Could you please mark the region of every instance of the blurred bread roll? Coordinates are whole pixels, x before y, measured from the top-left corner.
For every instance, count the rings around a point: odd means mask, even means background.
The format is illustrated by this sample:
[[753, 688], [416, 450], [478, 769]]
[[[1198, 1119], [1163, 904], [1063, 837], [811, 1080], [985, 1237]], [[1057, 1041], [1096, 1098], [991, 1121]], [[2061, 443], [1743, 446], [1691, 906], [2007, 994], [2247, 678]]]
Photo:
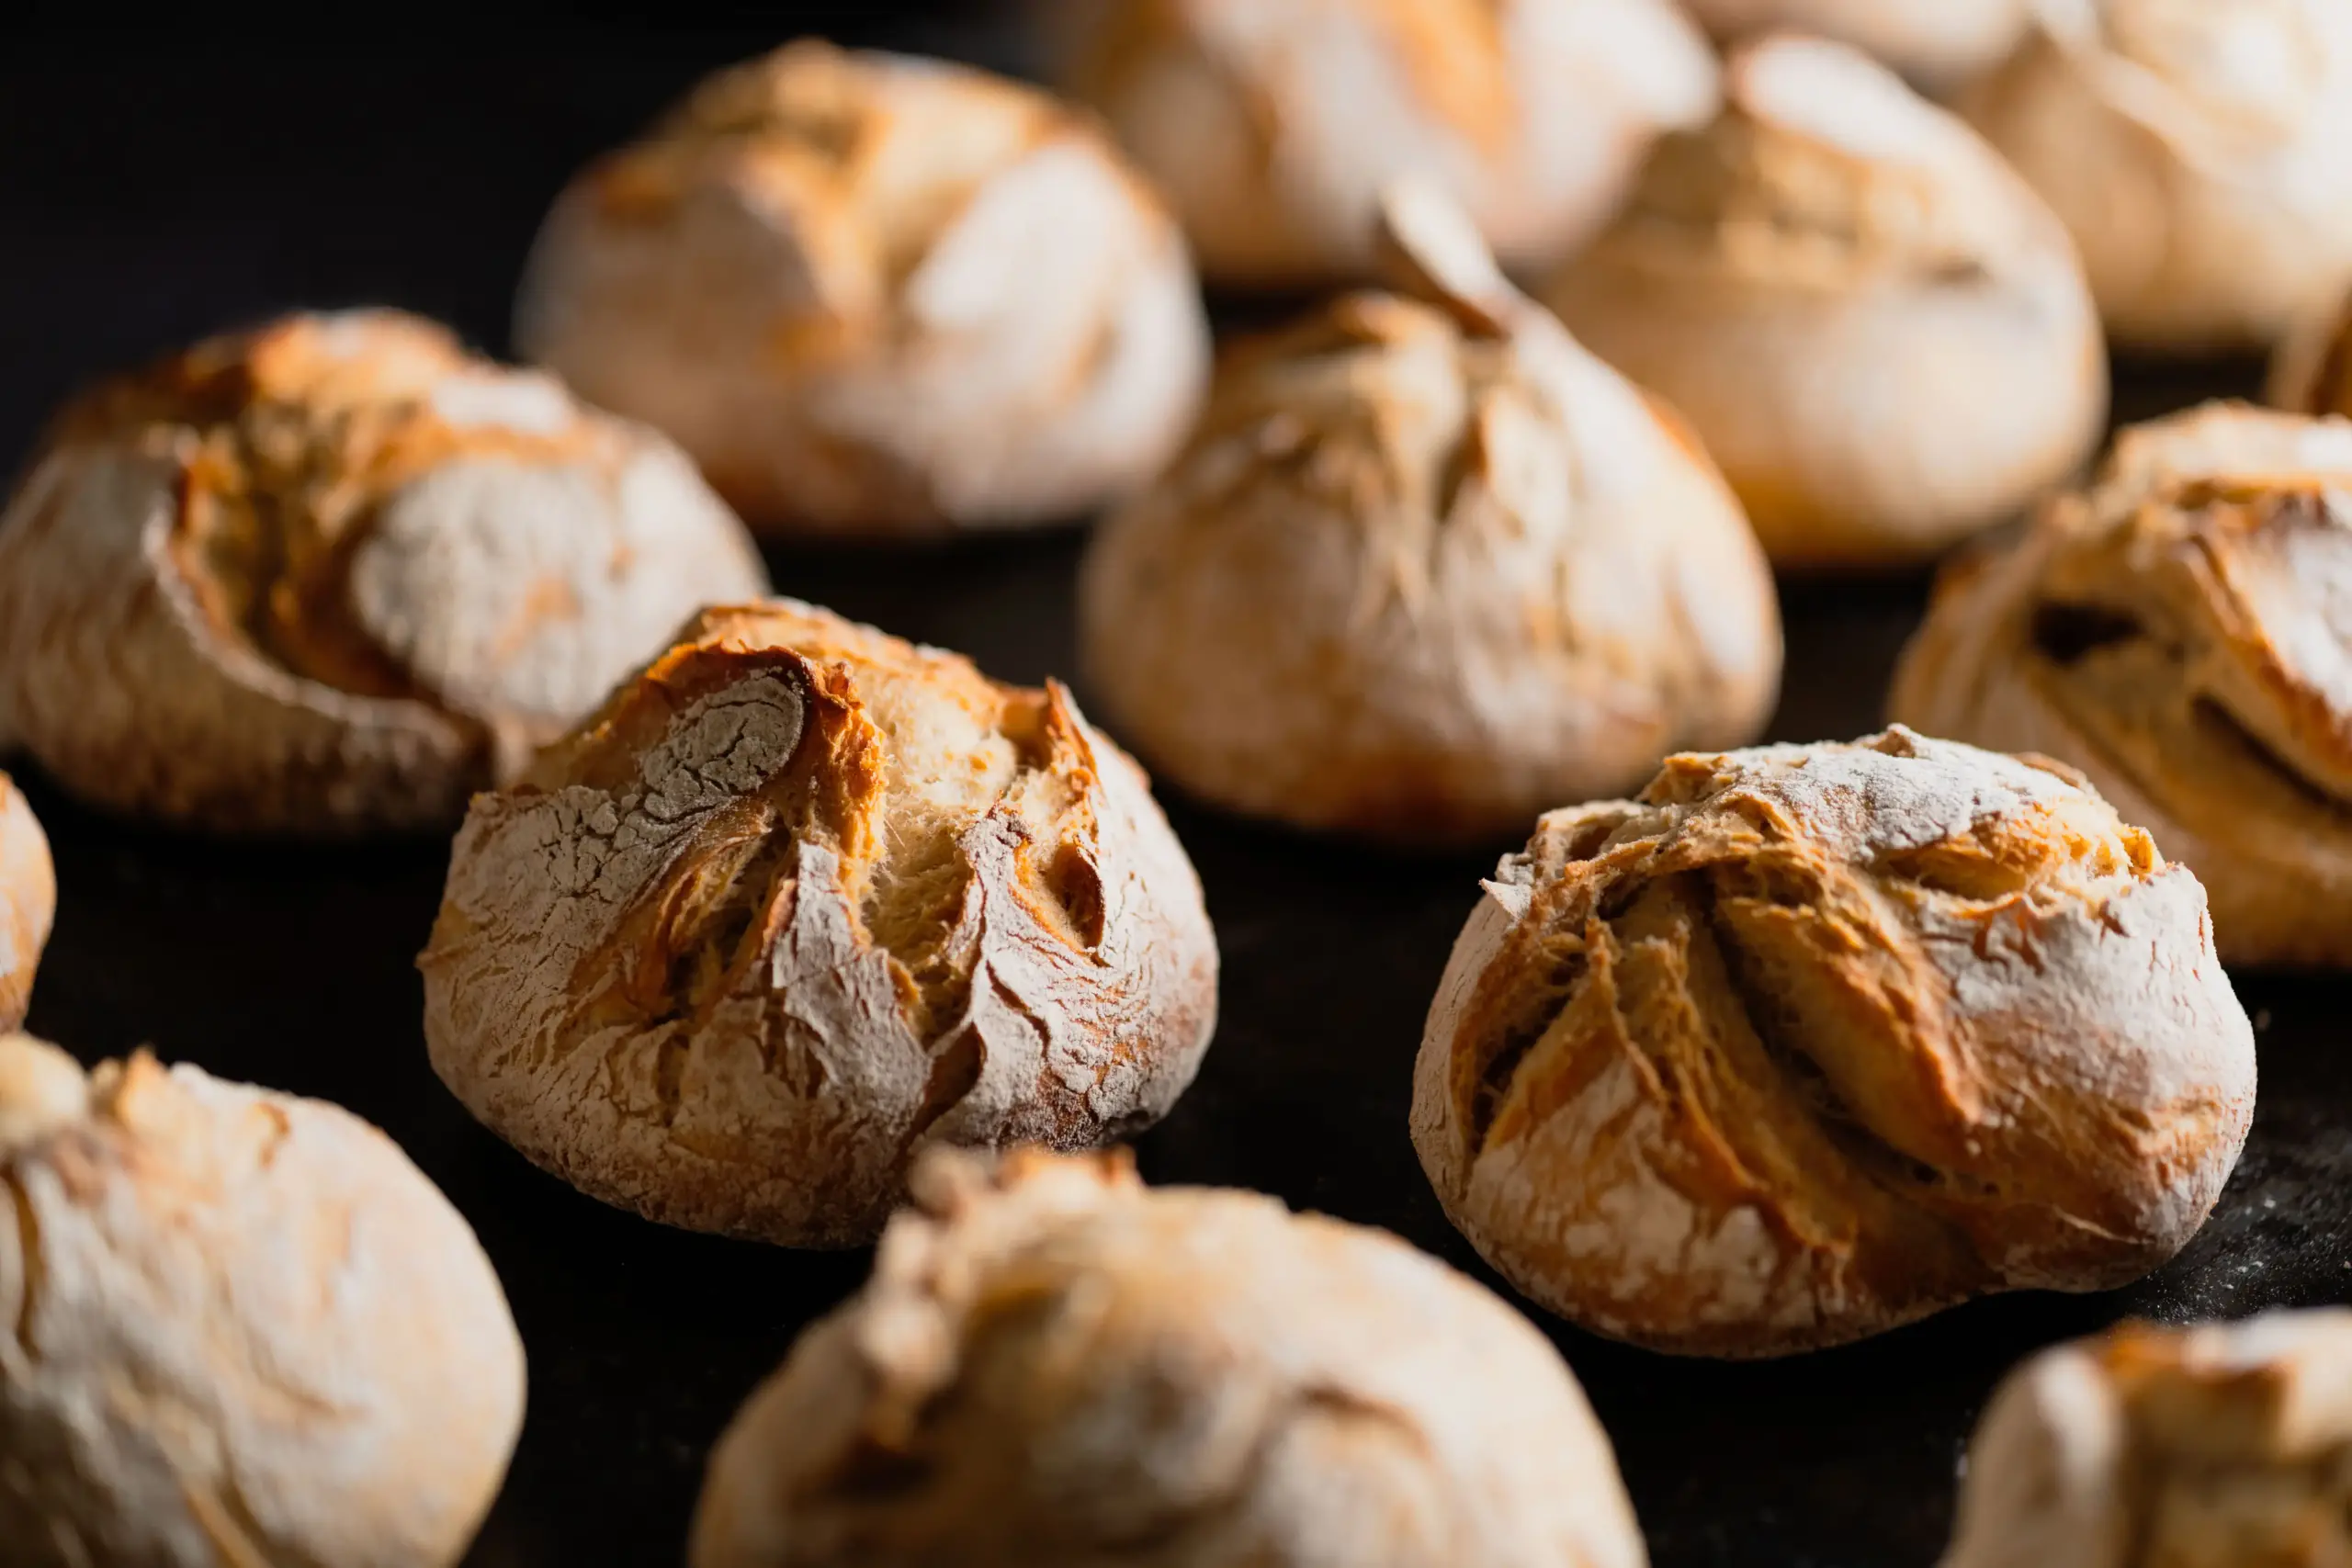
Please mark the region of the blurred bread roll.
[[0, 520], [0, 703], [15, 739], [74, 794], [109, 809], [219, 831], [336, 835], [447, 825], [474, 790], [513, 774], [702, 603], [763, 592], [766, 578], [748, 536], [674, 446], [650, 430], [585, 410], [551, 378], [473, 357], [441, 327], [394, 311], [291, 316], [255, 330], [220, 336], [93, 389], [62, 413]]
[[1376, 265], [1373, 234], [1380, 192], [1400, 177], [1430, 181], [1465, 208], [1508, 266], [1542, 269], [1567, 254], [1608, 217], [1650, 141], [1663, 130], [1702, 122], [1714, 107], [1716, 64], [1702, 37], [1668, 0], [1063, 0], [1058, 11], [1072, 91], [1099, 109], [1136, 160], [1169, 193], [1211, 281], [1238, 288], [1300, 288], [1364, 279]]
[[2023, 38], [2030, 23], [2033, 0], [1685, 0], [1686, 7], [1718, 39], [1728, 44], [1750, 35], [1785, 29], [1834, 39], [1862, 50], [1927, 88], [1948, 89], [2002, 62]]
[[2352, 279], [2352, 6], [2340, 0], [2036, 0], [2038, 26], [2017, 55], [1964, 96], [1964, 112], [2050, 202], [2075, 236], [2111, 335], [2125, 347], [2181, 353], [2267, 347], [2299, 321], [2333, 304]]
[[56, 906], [56, 885], [48, 842], [30, 807], [6, 774], [0, 774], [0, 1031], [15, 1030], [25, 1019], [40, 959], [50, 933]]
[[1741, 48], [1725, 69], [1726, 108], [1709, 129], [1663, 141], [1616, 221], [1555, 277], [1546, 297], [1588, 347], [1684, 414], [1738, 493], [1774, 562], [1792, 566], [1870, 566], [1921, 559], [2007, 516], [2074, 472], [2097, 446], [2108, 407], [2107, 365], [2098, 318], [2072, 243], [2050, 210], [1964, 125], [1845, 45], [1782, 34]]
[[2124, 431], [2095, 484], [2054, 502], [2023, 536], [1949, 569], [1896, 671], [1889, 709], [1900, 721], [1988, 747], [2041, 751], [2081, 768], [2130, 819], [2145, 825], [2168, 854], [2192, 866], [2210, 890], [2219, 950], [2233, 962], [2352, 964], [2352, 424], [2217, 403]]
[[1001, 1568], [1034, 1563], [1171, 1568], [1642, 1568], [1646, 1556], [1609, 1445], [1572, 1375], [1545, 1337], [1485, 1289], [1384, 1233], [1286, 1211], [1277, 1200], [1231, 1190], [1143, 1189], [1126, 1161], [1017, 1151], [994, 1165], [939, 1153], [917, 1169], [914, 1207], [891, 1221], [865, 1290], [801, 1335], [782, 1369], [752, 1395], [713, 1451], [688, 1555], [693, 1568]]
[[85, 1072], [62, 1050], [22, 1035], [0, 1036], [0, 1175], [16, 1203], [16, 1221], [0, 1234], [0, 1540], [11, 1568], [223, 1568], [280, 1563], [316, 1568], [449, 1568], [461, 1558], [499, 1489], [524, 1412], [524, 1355], [497, 1279], [465, 1220], [384, 1134], [334, 1106], [216, 1079], [187, 1065], [166, 1069], [144, 1053]]
[[2246, 1137], [2256, 1094], [2254, 1032], [2213, 951], [2202, 887], [2068, 770], [1894, 729], [1856, 742], [1673, 757], [1636, 800], [1593, 802], [1544, 817], [1523, 853], [1504, 860], [1460, 938], [1429, 1018], [1415, 1077], [1411, 1135], [1442, 1203], [1483, 1256], [1532, 1298], [1590, 1330], [1664, 1351], [1729, 1358], [1782, 1355], [1878, 1334], [1983, 1293], [2018, 1289], [2106, 1291], [2172, 1258], [2210, 1213]]
[[1063, 520], [1103, 503], [1148, 479], [1184, 436], [1207, 374], [1208, 330], [1177, 225], [1095, 126], [1039, 93], [962, 66], [802, 41], [710, 77], [641, 140], [590, 164], [561, 194], [535, 244], [516, 306], [516, 342], [595, 401], [664, 429], [695, 456], [718, 489], [762, 529], [854, 536], [1001, 527]]
[[2274, 406], [2301, 414], [2352, 416], [2352, 294], [2332, 310], [2311, 318], [2281, 342], [2273, 357], [2267, 399]]
[[1634, 784], [1670, 750], [1753, 739], [1772, 709], [1781, 659], [1777, 604], [1755, 539], [1714, 468], [1679, 426], [1506, 283], [1464, 219], [1429, 186], [1393, 192], [1386, 220], [1410, 295], [1353, 294], [1232, 354], [1194, 440], [1162, 479], [1098, 531], [1080, 574], [1080, 656], [1108, 716], [1165, 776], [1230, 809], [1304, 826], [1422, 844], [1510, 837], [1551, 804]]

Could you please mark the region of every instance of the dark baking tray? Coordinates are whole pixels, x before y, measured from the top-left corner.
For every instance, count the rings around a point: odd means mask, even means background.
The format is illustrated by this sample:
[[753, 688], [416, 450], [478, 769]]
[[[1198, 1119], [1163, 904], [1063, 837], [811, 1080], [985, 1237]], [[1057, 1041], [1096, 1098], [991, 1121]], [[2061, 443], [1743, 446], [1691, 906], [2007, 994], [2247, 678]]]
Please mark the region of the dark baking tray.
[[[577, 162], [630, 131], [700, 72], [809, 24], [841, 36], [1018, 62], [1011, 39], [966, 8], [802, 7], [658, 36], [591, 17], [491, 37], [415, 31], [358, 41], [17, 32], [0, 52], [0, 450], [21, 452], [48, 407], [76, 380], [224, 323], [285, 306], [386, 300], [446, 317], [485, 345], [503, 345], [507, 291], [543, 205]], [[436, 906], [446, 851], [436, 842], [319, 849], [214, 844], [125, 826], [80, 811], [35, 777], [24, 781], [54, 840], [63, 903], [31, 1023], [92, 1059], [147, 1043], [217, 1072], [339, 1100], [385, 1126], [470, 1217], [500, 1269], [530, 1351], [531, 1412], [508, 1486], [469, 1562], [492, 1568], [675, 1562], [708, 1443], [805, 1323], [856, 1287], [866, 1257], [778, 1251], [663, 1230], [573, 1195], [473, 1125], [431, 1076], [419, 1037], [420, 986], [412, 964]], [[1984, 1302], [1856, 1348], [1760, 1366], [1679, 1361], [1620, 1348], [1546, 1321], [1611, 1431], [1658, 1565], [1927, 1565], [1941, 1547], [1962, 1441], [1996, 1378], [2030, 1349], [2135, 1313], [2170, 1321], [2352, 1297], [2352, 1228], [2342, 1201], [2352, 1159], [2343, 983], [2248, 974], [2238, 983], [2260, 1031], [2263, 1084], [2253, 1141], [2216, 1216], [2179, 1260], [2134, 1290], [2099, 1297], [2016, 1296]], [[1225, 953], [1222, 1030], [1195, 1088], [1139, 1150], [1153, 1180], [1238, 1184], [1398, 1233], [1492, 1282], [1433, 1202], [1404, 1132], [1420, 1018], [1490, 854], [1412, 860], [1259, 829], [1174, 799], [1168, 807], [1204, 879]], [[774, 552], [778, 585], [908, 636], [967, 650], [996, 675], [1026, 682], [1070, 671], [1074, 533], [882, 554]], [[1885, 675], [1927, 587], [1915, 579], [1792, 585], [1785, 592], [1790, 658], [1776, 739], [1846, 738], [1875, 727]], [[2132, 417], [2256, 385], [2254, 366], [2120, 372], [2120, 409]]]

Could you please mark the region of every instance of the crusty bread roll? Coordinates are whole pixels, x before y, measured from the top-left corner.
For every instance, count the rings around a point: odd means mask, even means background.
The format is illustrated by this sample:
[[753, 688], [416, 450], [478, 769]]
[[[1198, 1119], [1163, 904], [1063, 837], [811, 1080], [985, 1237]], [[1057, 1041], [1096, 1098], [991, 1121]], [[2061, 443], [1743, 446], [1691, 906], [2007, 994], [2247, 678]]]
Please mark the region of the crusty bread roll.
[[524, 1355], [496, 1277], [464, 1220], [386, 1136], [337, 1107], [215, 1079], [187, 1065], [165, 1070], [145, 1053], [86, 1075], [64, 1052], [23, 1035], [0, 1036], [0, 1177], [15, 1201], [15, 1223], [0, 1229], [0, 1553], [12, 1568], [445, 1568], [460, 1558], [499, 1488], [524, 1411]]
[[2033, 0], [1685, 0], [1686, 6], [1716, 38], [1727, 43], [1762, 32], [1788, 29], [1830, 38], [1862, 50], [1929, 90], [1951, 87], [2002, 62], [2018, 44], [2030, 26]]
[[1211, 280], [1240, 288], [1287, 288], [1360, 280], [1374, 269], [1373, 228], [1380, 192], [1398, 177], [1433, 180], [1467, 209], [1508, 265], [1538, 269], [1556, 263], [1606, 219], [1651, 140], [1665, 129], [1703, 122], [1715, 104], [1717, 65], [1702, 37], [1668, 0], [1062, 0], [1069, 85], [1101, 110], [1135, 157], [1168, 190]]
[[2125, 346], [2174, 353], [2266, 347], [2303, 317], [2329, 306], [2352, 279], [2352, 6], [2342, 0], [2036, 0], [2038, 25], [2018, 54], [1963, 95], [1962, 110], [2043, 195], [2075, 233], [2111, 335]]
[[390, 311], [300, 317], [215, 340], [97, 389], [64, 412], [0, 523], [0, 702], [17, 739], [65, 786], [100, 806], [220, 831], [345, 834], [454, 821], [469, 793], [517, 770], [534, 745], [561, 732], [699, 604], [764, 592], [765, 577], [747, 536], [674, 447], [650, 431], [585, 412], [552, 380], [471, 357], [440, 327]]
[[2335, 310], [2310, 318], [2282, 340], [2273, 356], [2267, 400], [2278, 408], [2307, 414], [2352, 416], [2352, 297], [2348, 297]]
[[1426, 186], [1397, 191], [1388, 217], [1418, 299], [1353, 295], [1232, 356], [1193, 443], [1157, 486], [1107, 523], [1094, 538], [1080, 583], [1081, 657], [1109, 716], [1164, 774], [1225, 807], [1303, 826], [1419, 843], [1515, 837], [1532, 815], [1560, 801], [1631, 787], [1679, 746], [1736, 744], [1755, 737], [1773, 706], [1781, 656], [1777, 608], [1759, 549], [1721, 478], [1672, 419], [1588, 354], [1498, 274], [1465, 222]]
[[2042, 751], [2081, 768], [2129, 819], [2145, 825], [2167, 854], [2190, 865], [2210, 889], [2220, 952], [2233, 963], [2352, 964], [2352, 622], [2343, 605], [2352, 588], [2352, 424], [2219, 403], [2125, 431], [2096, 485], [2053, 502], [2029, 533], [2001, 549], [1951, 567], [1894, 675], [1891, 715], [1923, 729], [1995, 748]]
[[55, 911], [56, 885], [47, 840], [30, 808], [5, 773], [0, 773], [0, 1031], [13, 1030], [23, 1022], [40, 959], [48, 939]]
[[1923, 738], [1898, 728], [1859, 742], [1672, 758], [1637, 801], [1598, 802], [1549, 814], [1522, 854], [1506, 859], [1460, 939], [1430, 1013], [1416, 1072], [1411, 1134], [1442, 1202], [1474, 1246], [1531, 1297], [1590, 1329], [1666, 1351], [1727, 1357], [1777, 1355], [1864, 1337], [1985, 1292], [2026, 1287], [2089, 1292], [2126, 1283], [2171, 1257], [2203, 1222], [2238, 1156], [2254, 1107], [2253, 1031], [2214, 955], [2199, 884], [2065, 769]]
[[2004, 517], [2073, 473], [2096, 447], [2107, 414], [2107, 365], [2097, 313], [2064, 226], [1975, 135], [1880, 66], [1840, 44], [1781, 35], [1742, 48], [1726, 69], [1724, 114], [1704, 131], [1662, 141], [1616, 222], [1556, 276], [1547, 298], [1590, 349], [1685, 414], [1741, 498], [1774, 562], [1798, 566], [1877, 565], [1922, 558]]
[[2038, 1355], [2010, 1376], [1987, 1409], [1969, 1450], [1955, 1537], [1941, 1568], [2317, 1568], [2352, 1561], [2352, 1312], [2328, 1309], [2270, 1313], [2240, 1323], [2178, 1329], [2135, 1324]]
[[594, 400], [664, 428], [695, 456], [717, 487], [761, 528], [846, 535], [998, 527], [1061, 520], [1095, 507], [1148, 478], [1182, 439], [1206, 379], [1210, 341], [1194, 276], [1175, 221], [1096, 127], [1035, 92], [963, 67], [801, 42], [709, 79], [642, 141], [591, 164], [560, 197], [536, 244], [517, 302], [516, 341]]
[[792, 601], [711, 609], [510, 791], [480, 796], [457, 842], [443, 908], [424, 956], [426, 1039], [436, 1071], [476, 1116], [537, 1162], [593, 1195], [669, 1224], [813, 1247], [868, 1242], [900, 1196], [909, 1153], [922, 1144], [1088, 1145], [1125, 1136], [1159, 1119], [1193, 1077], [1215, 1026], [1217, 958], [1197, 878], [1133, 762], [1087, 725], [1058, 683], [1040, 692], [997, 685], [959, 657], [910, 645]]
[[1645, 1554], [1606, 1438], [1553, 1346], [1490, 1292], [1384, 1233], [1286, 1211], [1277, 1200], [1227, 1190], [1143, 1190], [1125, 1159], [1060, 1157], [1020, 1150], [991, 1168], [965, 1156], [935, 1156], [917, 1169], [917, 1209], [893, 1219], [865, 1291], [802, 1335], [781, 1371], [755, 1393], [714, 1451], [688, 1556], [693, 1568], [1011, 1568], [1016, 1564], [1205, 1568], [1642, 1568]]

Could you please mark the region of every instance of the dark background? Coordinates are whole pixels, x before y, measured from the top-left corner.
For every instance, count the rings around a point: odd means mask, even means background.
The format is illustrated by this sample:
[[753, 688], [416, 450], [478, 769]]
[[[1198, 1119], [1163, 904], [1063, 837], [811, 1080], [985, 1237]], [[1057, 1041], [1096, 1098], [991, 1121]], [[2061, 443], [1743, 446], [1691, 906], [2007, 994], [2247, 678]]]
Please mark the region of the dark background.
[[[1017, 67], [1031, 57], [985, 5], [670, 6], [659, 30], [595, 6], [482, 20], [345, 9], [330, 30], [229, 33], [192, 23], [135, 32], [44, 4], [0, 32], [0, 464], [14, 464], [51, 406], [76, 382], [218, 328], [292, 306], [388, 302], [445, 318], [482, 346], [503, 351], [509, 291], [540, 212], [576, 164], [637, 129], [703, 72], [807, 29]], [[855, 1288], [865, 1257], [789, 1253], [662, 1230], [572, 1195], [469, 1122], [425, 1066], [413, 959], [435, 908], [447, 851], [438, 842], [321, 849], [209, 844], [91, 818], [33, 778], [25, 782], [56, 843], [63, 905], [31, 1023], [93, 1060], [146, 1043], [222, 1074], [340, 1100], [387, 1127], [469, 1214], [501, 1269], [531, 1353], [532, 1410], [508, 1487], [469, 1562], [493, 1568], [676, 1562], [708, 1441], [805, 1322]], [[2118, 1296], [1998, 1298], [1846, 1350], [1758, 1366], [1673, 1361], [1551, 1326], [1611, 1431], [1659, 1568], [1927, 1565], [1943, 1542], [1960, 1446], [1994, 1381], [2030, 1349], [2136, 1312], [2172, 1320], [2352, 1296], [2343, 992], [2324, 980], [2241, 976], [2262, 1036], [2264, 1086], [2253, 1145], [2213, 1223], [2173, 1267]], [[1385, 1225], [1490, 1280], [1439, 1213], [1404, 1134], [1410, 1066], [1428, 999], [1490, 854], [1415, 861], [1252, 829], [1174, 800], [1170, 814], [1202, 870], [1226, 956], [1225, 1023], [1196, 1089], [1140, 1148], [1153, 1179], [1246, 1184], [1351, 1219]], [[906, 635], [966, 649], [1002, 678], [1069, 672], [1074, 532], [877, 555], [771, 551], [777, 585]], [[1775, 739], [1847, 737], [1873, 728], [1887, 669], [1926, 592], [1919, 579], [1800, 585], [1786, 592], [1792, 657]], [[2256, 384], [2253, 365], [2122, 370], [2121, 403], [2133, 415]]]

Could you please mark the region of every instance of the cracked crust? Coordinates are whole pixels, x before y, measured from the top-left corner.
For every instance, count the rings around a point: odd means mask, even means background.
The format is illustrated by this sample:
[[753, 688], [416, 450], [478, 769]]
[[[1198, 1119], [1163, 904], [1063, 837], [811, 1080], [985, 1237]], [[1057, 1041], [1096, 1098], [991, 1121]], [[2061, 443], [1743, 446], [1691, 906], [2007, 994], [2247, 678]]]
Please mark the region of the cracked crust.
[[1245, 288], [1295, 288], [1363, 279], [1374, 268], [1377, 198], [1388, 182], [1408, 175], [1435, 180], [1466, 209], [1509, 265], [1539, 268], [1556, 263], [1607, 217], [1653, 138], [1668, 129], [1702, 122], [1714, 107], [1716, 66], [1702, 35], [1665, 0], [1064, 0], [1060, 27], [1069, 46], [1071, 89], [1100, 109], [1135, 156], [1169, 192], [1213, 281]]
[[2073, 230], [2111, 335], [2129, 347], [2185, 354], [2269, 346], [2292, 326], [2332, 307], [2352, 280], [2352, 6], [2330, 0], [2037, 0], [2038, 24], [2021, 50], [1966, 94], [1962, 107]]
[[1094, 126], [1039, 93], [967, 68], [803, 41], [710, 78], [642, 140], [592, 164], [561, 195], [537, 239], [516, 304], [516, 341], [594, 401], [666, 429], [756, 526], [782, 533], [876, 534], [1007, 527], [1063, 520], [1098, 507], [1148, 478], [1182, 441], [1206, 378], [1210, 336], [1177, 225]]
[[698, 604], [764, 592], [765, 577], [746, 535], [675, 448], [649, 431], [585, 411], [552, 380], [471, 357], [440, 327], [392, 311], [293, 316], [249, 333], [220, 337], [96, 389], [62, 412], [0, 524], [0, 703], [15, 739], [75, 794], [110, 809], [219, 831], [337, 835], [446, 825], [473, 790], [514, 773], [534, 746], [560, 733]]
[[1546, 298], [1590, 349], [1685, 415], [1738, 493], [1775, 562], [1801, 566], [1865, 565], [1922, 558], [2016, 512], [2043, 490], [2070, 477], [2095, 450], [2107, 414], [2108, 370], [2099, 321], [2072, 243], [2045, 205], [1964, 125], [1857, 51], [1822, 40], [1778, 36], [1739, 49], [1725, 68], [1726, 108], [1710, 128], [1663, 141], [1616, 221], [1554, 279]]
[[2208, 886], [2221, 952], [2233, 963], [2352, 964], [2352, 423], [2216, 404], [2125, 431], [2095, 485], [2053, 502], [2018, 541], [1949, 569], [1894, 674], [1890, 713], [1926, 730], [2001, 749], [2041, 751], [2075, 765]]
[[462, 1217], [385, 1136], [336, 1107], [217, 1080], [187, 1065], [166, 1070], [144, 1053], [85, 1074], [64, 1052], [21, 1035], [0, 1036], [0, 1170], [15, 1221], [0, 1228], [0, 1540], [12, 1568], [446, 1568], [459, 1559], [497, 1491], [522, 1420], [524, 1356], [496, 1277]]
[[2201, 887], [2069, 771], [1894, 729], [1857, 743], [1674, 757], [1637, 801], [1600, 802], [1548, 815], [1523, 854], [1505, 860], [1460, 939], [1430, 1014], [1416, 1073], [1411, 1134], [1440, 1199], [1466, 1236], [1529, 1296], [1590, 1329], [1673, 1353], [1772, 1356], [1864, 1337], [1983, 1293], [2022, 1287], [2088, 1292], [2124, 1284], [2171, 1257], [2205, 1219], [2243, 1145], [2255, 1098], [2253, 1032], [2212, 951]]
[[594, 1196], [666, 1223], [810, 1247], [868, 1242], [900, 1195], [909, 1154], [922, 1144], [1090, 1145], [1132, 1134], [1161, 1117], [1192, 1078], [1215, 1027], [1216, 954], [1197, 878], [1132, 761], [1088, 727], [1058, 683], [1038, 692], [992, 683], [960, 657], [913, 646], [803, 604], [782, 600], [709, 610], [510, 792], [479, 797], [458, 841], [441, 915], [424, 956], [427, 1042], [437, 1072], [477, 1117], [545, 1168]]
[[2240, 1323], [2173, 1328], [2137, 1324], [2037, 1355], [2008, 1378], [1985, 1413], [1970, 1448], [1954, 1539], [1941, 1568], [2314, 1568], [2352, 1560], [2352, 1312], [2331, 1309], [2267, 1314]]
[[1671, 750], [1752, 739], [1772, 708], [1781, 660], [1777, 607], [1760, 551], [1721, 479], [1676, 425], [1503, 281], [1464, 220], [1428, 186], [1393, 192], [1388, 215], [1399, 270], [1416, 296], [1351, 295], [1289, 330], [1235, 351], [1192, 445], [1157, 486], [1098, 531], [1081, 572], [1080, 632], [1085, 671], [1112, 718], [1163, 774], [1230, 808], [1305, 826], [1419, 843], [1510, 838], [1552, 804], [1634, 785]]
[[5, 773], [0, 773], [0, 1031], [15, 1030], [25, 1019], [40, 956], [47, 942], [55, 912], [57, 885], [45, 835], [28, 806]]
[[1781, 28], [1833, 39], [1863, 51], [1930, 90], [1952, 87], [2003, 62], [2024, 37], [2031, 21], [2031, 0], [1685, 0], [1686, 8], [1718, 39], [1727, 44], [1747, 36]]
[[1144, 1190], [1123, 1157], [1066, 1158], [1025, 1149], [994, 1163], [943, 1154], [918, 1168], [915, 1208], [892, 1220], [864, 1292], [801, 1336], [781, 1371], [753, 1394], [713, 1453], [689, 1554], [693, 1568], [1006, 1568], [1025, 1563], [1283, 1568], [1642, 1568], [1645, 1553], [1605, 1437], [1555, 1349], [1491, 1293], [1385, 1234], [1287, 1211], [1274, 1199], [1226, 1190]]

